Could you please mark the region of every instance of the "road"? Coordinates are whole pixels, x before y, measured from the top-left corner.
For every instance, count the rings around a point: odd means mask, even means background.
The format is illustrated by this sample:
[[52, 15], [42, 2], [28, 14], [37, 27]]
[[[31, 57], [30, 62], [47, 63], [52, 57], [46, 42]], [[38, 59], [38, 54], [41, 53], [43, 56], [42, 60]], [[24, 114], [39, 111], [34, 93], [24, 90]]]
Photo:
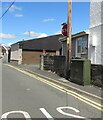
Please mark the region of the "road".
[[91, 118], [101, 118], [101, 114], [102, 114], [101, 110], [97, 109], [97, 108], [90, 105], [85, 102], [84, 102], [79, 99], [78, 99], [72, 95], [68, 94], [57, 88], [52, 86], [48, 83], [45, 82], [45, 83], [38, 79], [41, 79], [39, 78], [34, 78], [22, 72], [10, 67], [6, 65], [3, 65], [2, 68], [2, 117], [14, 118], [21, 118], [25, 117], [36, 118], [48, 118], [46, 119], [53, 118], [86, 118], [84, 119]]

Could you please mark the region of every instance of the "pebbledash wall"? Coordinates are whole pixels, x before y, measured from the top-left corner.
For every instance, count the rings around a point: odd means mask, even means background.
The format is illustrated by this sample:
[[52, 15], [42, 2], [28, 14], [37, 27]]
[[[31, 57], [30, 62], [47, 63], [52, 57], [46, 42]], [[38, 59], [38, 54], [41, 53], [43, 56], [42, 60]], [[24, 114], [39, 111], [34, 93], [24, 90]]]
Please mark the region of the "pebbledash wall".
[[10, 57], [11, 61], [13, 61], [19, 64], [22, 64], [22, 50], [23, 49], [19, 48], [19, 43], [15, 43], [17, 44], [13, 44], [11, 47], [11, 59]]
[[88, 59], [92, 60], [91, 61], [92, 66], [91, 66], [92, 68], [92, 72], [91, 70], [92, 76], [92, 83], [96, 85], [101, 86], [103, 85], [103, 0], [100, 1], [102, 2], [92, 2], [95, 0], [91, 0], [90, 5], [90, 32], [88, 44]]
[[101, 24], [102, 22], [101, 27], [101, 47], [102, 45], [101, 50], [101, 61], [103, 65], [103, 2], [102, 0], [101, 9], [101, 14], [102, 12], [101, 17]]
[[94, 0], [91, 0], [90, 7], [90, 32], [88, 44], [88, 48], [89, 54], [88, 52], [88, 57], [91, 61], [92, 64], [102, 64], [103, 66], [103, 46], [102, 48], [103, 44], [103, 19], [102, 21], [103, 14], [102, 16], [103, 12], [102, 14], [103, 8], [103, 2], [91, 2]]

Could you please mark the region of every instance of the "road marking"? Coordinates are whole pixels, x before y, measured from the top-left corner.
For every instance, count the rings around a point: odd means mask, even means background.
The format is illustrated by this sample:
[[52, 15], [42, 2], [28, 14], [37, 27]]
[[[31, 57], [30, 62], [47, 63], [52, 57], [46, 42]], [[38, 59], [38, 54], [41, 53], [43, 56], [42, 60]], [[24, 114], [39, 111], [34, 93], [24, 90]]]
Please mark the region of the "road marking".
[[73, 96], [78, 99], [86, 103], [99, 110], [103, 111], [103, 107], [102, 109], [103, 106], [102, 105], [91, 100], [85, 97], [84, 97], [77, 93], [69, 90], [65, 88], [51, 82], [40, 77], [37, 77], [37, 76], [25, 71], [26, 70], [22, 70], [19, 68], [15, 67], [11, 65], [6, 65], [17, 70], [31, 77], [35, 78], [35, 79], [45, 83], [63, 92], [65, 92], [70, 95]]
[[54, 88], [60, 88], [59, 91], [60, 89], [68, 94], [75, 95], [77, 95], [78, 98], [78, 96], [96, 105], [100, 107], [103, 107], [102, 105], [91, 100], [85, 97], [84, 97], [81, 95], [77, 93], [67, 89], [55, 84], [48, 81], [44, 79], [44, 80], [41, 78], [39, 78], [39, 80], [46, 83], [47, 84], [51, 85], [52, 87], [52, 85], [56, 87]]
[[61, 107], [57, 108], [57, 111], [64, 115], [69, 116], [75, 118], [79, 118], [84, 119], [85, 117], [80, 116], [68, 113], [65, 112], [61, 109], [69, 109], [75, 111], [77, 113], [81, 112], [77, 109], [72, 107], [67, 106], [65, 107]]
[[[47, 82], [49, 81], [45, 82], [45, 80], [43, 81], [40, 80], [40, 81], [45, 83], [63, 92], [75, 97], [76, 98], [82, 101], [83, 102], [88, 104], [92, 106], [93, 107], [94, 107], [99, 110], [103, 111], [103, 109], [102, 108], [95, 105], [87, 101], [86, 101], [83, 99], [69, 92], [65, 92], [67, 91], [64, 89], [58, 88], [60, 87], [55, 86], [50, 83]], [[93, 102], [94, 102], [94, 101], [93, 100]]]
[[28, 88], [25, 90], [30, 91], [30, 89]]
[[[82, 92], [89, 95], [94, 97], [100, 100], [103, 100], [103, 98], [100, 97], [90, 93], [82, 90], [74, 87], [70, 85], [63, 83], [62, 83], [59, 81], [53, 79], [46, 76], [45, 77], [46, 79], [49, 79], [57, 83], [59, 83], [66, 86], [74, 89], [80, 91], [78, 92]], [[44, 78], [44, 77], [43, 75], [36, 73], [36, 76], [39, 76]], [[32, 71], [29, 72], [34, 73]], [[28, 70], [27, 71], [28, 73]]]
[[[68, 85], [64, 83], [62, 83], [58, 81], [51, 78], [50, 77], [51, 80], [57, 83], [59, 83], [66, 86], [74, 89], [84, 93], [88, 95], [92, 96], [100, 100], [103, 100], [103, 98], [100, 97], [90, 93], [82, 90], [74, 87], [70, 85]], [[11, 66], [13, 65], [3, 64], [6, 65], [15, 69], [18, 69], [17, 67]], [[44, 77], [43, 75], [36, 73], [36, 76], [39, 75], [37, 76]], [[30, 71], [32, 75], [34, 73], [32, 71], [24, 70], [30, 73]], [[45, 76], [46, 79], [48, 79], [50, 78]], [[19, 69], [19, 71], [20, 69], [19, 67]], [[23, 69], [22, 71], [24, 71]]]
[[77, 93], [67, 89], [56, 84], [52, 83], [50, 83], [60, 88], [61, 90], [62, 88], [65, 92], [74, 94], [90, 102], [91, 102], [96, 105], [100, 107], [103, 107], [103, 105], [100, 104], [89, 99], [85, 97], [84, 97], [81, 95]]
[[1, 117], [1, 119], [7, 119], [8, 117], [8, 115], [16, 113], [20, 113], [21, 114], [27, 119], [31, 120], [31, 118], [29, 114], [30, 113], [28, 113], [24, 111], [12, 111], [4, 113]]
[[44, 108], [40, 108], [41, 112], [46, 116], [46, 118], [50, 119], [53, 118]]
[[[55, 82], [66, 86], [74, 89], [89, 95], [94, 97], [100, 100], [103, 100], [103, 98], [100, 97], [90, 93], [82, 90], [74, 87], [70, 85], [64, 84], [66, 83], [61, 83], [61, 82], [53, 79], [46, 76], [45, 77], [47, 79], [49, 79]], [[15, 69], [18, 67], [11, 66], [13, 65], [3, 64], [9, 66]], [[44, 77], [43, 75], [36, 73], [36, 76]], [[32, 75], [33, 72], [32, 71], [24, 70], [30, 73], [30, 71]], [[19, 67], [19, 69], [20, 69], [20, 68]]]

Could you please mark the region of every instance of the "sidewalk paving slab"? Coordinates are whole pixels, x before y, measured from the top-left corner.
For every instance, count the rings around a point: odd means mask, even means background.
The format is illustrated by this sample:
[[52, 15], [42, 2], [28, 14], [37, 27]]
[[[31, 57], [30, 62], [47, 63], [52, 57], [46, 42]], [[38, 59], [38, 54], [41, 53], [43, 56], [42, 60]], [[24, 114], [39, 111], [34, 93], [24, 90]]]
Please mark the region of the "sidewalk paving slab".
[[85, 86], [79, 85], [69, 81], [64, 78], [59, 76], [56, 74], [49, 71], [40, 70], [39, 67], [39, 65], [33, 65], [35, 64], [31, 65], [19, 65], [11, 63], [8, 64], [15, 66], [16, 67], [22, 68], [21, 69], [35, 73], [35, 74], [43, 76], [45, 79], [45, 77], [49, 79], [49, 78], [57, 81], [65, 84], [73, 87], [74, 88], [81, 90], [85, 92], [87, 92], [94, 95], [95, 96], [99, 96], [97, 97], [103, 98], [102, 94], [103, 92], [103, 90], [99, 87], [91, 85]]

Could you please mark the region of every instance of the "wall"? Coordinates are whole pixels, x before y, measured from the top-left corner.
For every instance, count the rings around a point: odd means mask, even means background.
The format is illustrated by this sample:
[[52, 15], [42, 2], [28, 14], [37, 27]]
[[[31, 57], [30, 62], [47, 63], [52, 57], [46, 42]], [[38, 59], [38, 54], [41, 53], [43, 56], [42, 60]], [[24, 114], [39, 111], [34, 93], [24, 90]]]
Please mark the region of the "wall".
[[[62, 47], [62, 56], [66, 56], [67, 58], [67, 44], [66, 39], [64, 42], [63, 40]], [[75, 57], [75, 52], [76, 44], [75, 39], [72, 39], [72, 56]]]
[[88, 50], [88, 54], [89, 56], [88, 57], [91, 61], [92, 64], [101, 64], [101, 26], [100, 25], [95, 27], [94, 27], [90, 29], [89, 45]]
[[92, 63], [91, 68], [91, 84], [101, 87], [103, 87], [103, 65], [93, 65]]
[[72, 39], [72, 56], [75, 57], [76, 57], [76, 39]]
[[62, 55], [67, 57], [67, 42], [65, 40], [62, 45]]
[[[102, 13], [101, 16], [101, 24], [102, 22], [101, 31], [101, 46], [103, 46], [103, 2], [102, 0], [101, 13]], [[103, 47], [101, 47], [101, 62], [103, 65]]]
[[54, 55], [56, 56], [45, 55], [41, 55], [40, 65], [40, 69], [43, 70], [51, 70], [51, 71], [56, 73], [57, 74], [63, 77], [65, 76], [65, 72], [66, 58], [65, 56], [58, 56]]
[[102, 37], [101, 42], [101, 47], [102, 45], [101, 50], [101, 62], [103, 66], [103, 25], [102, 23], [101, 30], [101, 39]]
[[4, 63], [8, 63], [9, 59], [8, 61], [9, 52], [9, 48], [5, 47], [7, 46], [2, 45], [1, 48], [1, 52], [2, 62]]
[[[79, 37], [80, 36], [73, 38], [72, 39], [72, 48], [71, 46], [72, 52], [72, 57], [76, 58], [74, 57], [81, 57], [86, 58], [88, 57], [88, 51], [87, 49], [87, 53], [82, 55], [81, 54], [78, 56], [77, 53], [77, 40], [78, 38], [85, 37], [87, 40], [87, 46], [88, 44], [88, 34], [84, 35], [83, 35]], [[67, 45], [66, 41], [67, 40], [63, 41], [62, 46], [63, 51], [62, 49], [62, 55], [65, 56], [67, 56]]]
[[3, 64], [4, 63], [8, 63], [8, 56], [5, 52], [2, 59]]
[[[42, 51], [23, 51], [22, 56], [22, 64], [40, 64], [40, 56], [42, 53]], [[55, 55], [56, 55], [56, 52], [46, 52], [46, 54]]]
[[13, 61], [18, 61], [18, 64], [21, 64], [22, 62], [22, 49], [19, 49], [19, 44], [15, 44], [11, 46], [11, 55], [10, 60]]
[[102, 14], [103, 8], [103, 7], [101, 7], [103, 3], [102, 1], [102, 3], [100, 2], [91, 2], [90, 5], [90, 33], [88, 45], [88, 57], [91, 61], [92, 64], [103, 64], [103, 60], [101, 59], [103, 59], [103, 55], [102, 51], [103, 47], [102, 49], [103, 41], [103, 34], [102, 36], [103, 29], [102, 24], [102, 20], [101, 16], [103, 16]]
[[0, 44], [0, 59], [2, 56], [2, 46]]

